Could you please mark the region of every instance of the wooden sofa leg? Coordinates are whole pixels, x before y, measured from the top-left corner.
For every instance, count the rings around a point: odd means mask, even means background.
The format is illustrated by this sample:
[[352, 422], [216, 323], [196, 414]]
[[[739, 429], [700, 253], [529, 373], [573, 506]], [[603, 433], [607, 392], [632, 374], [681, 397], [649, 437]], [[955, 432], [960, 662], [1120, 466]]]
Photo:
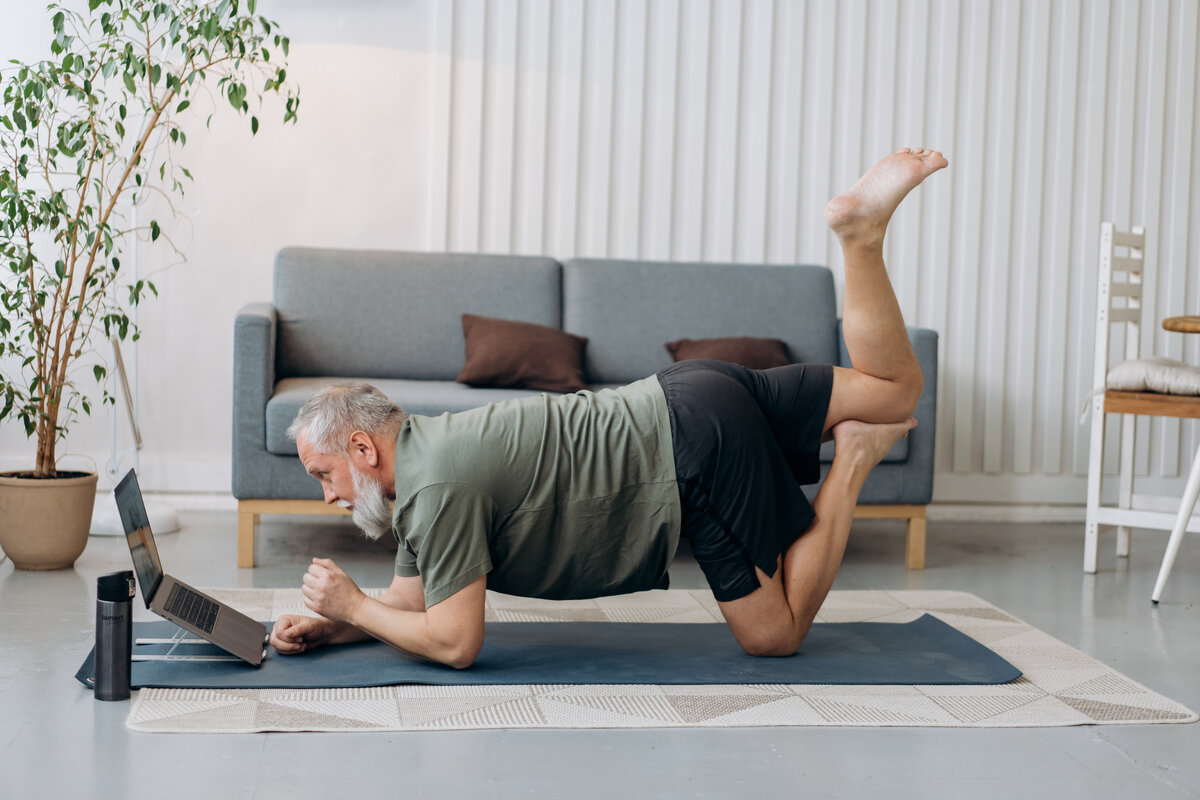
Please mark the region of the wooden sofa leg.
[[866, 519], [881, 518], [896, 519], [900, 518], [908, 520], [906, 548], [906, 564], [909, 569], [918, 570], [924, 568], [925, 556], [925, 542], [927, 506], [912, 504], [896, 505], [856, 505], [852, 516], [857, 519]]
[[252, 499], [238, 500], [238, 533], [237, 566], [241, 568], [251, 568], [255, 566], [254, 545], [256, 528], [262, 514], [295, 515], [336, 515], [349, 516], [350, 512], [335, 505], [327, 504], [321, 500], [267, 499]]
[[924, 570], [925, 562], [926, 528], [926, 519], [923, 515], [919, 517], [910, 517], [908, 520], [906, 550], [906, 567], [911, 570]]
[[254, 554], [254, 546], [255, 528], [259, 520], [259, 515], [251, 511], [242, 510], [242, 502], [239, 502], [238, 519], [238, 533], [237, 566], [241, 568], [251, 568], [255, 567]]

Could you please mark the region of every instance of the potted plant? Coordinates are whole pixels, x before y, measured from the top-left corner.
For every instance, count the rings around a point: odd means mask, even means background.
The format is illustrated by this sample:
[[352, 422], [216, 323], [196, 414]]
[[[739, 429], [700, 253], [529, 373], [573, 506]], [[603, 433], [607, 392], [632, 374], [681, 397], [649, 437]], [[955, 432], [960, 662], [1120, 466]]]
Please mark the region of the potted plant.
[[101, 336], [138, 337], [127, 311], [156, 290], [151, 282], [124, 279], [119, 255], [131, 235], [157, 241], [163, 232], [157, 220], [131, 230], [127, 207], [144, 193], [181, 194], [193, 176], [173, 159], [188, 137], [179, 122], [201, 90], [249, 118], [252, 135], [260, 126], [249, 100], [261, 108], [263, 94], [272, 91], [285, 99], [284, 122], [295, 122], [300, 96], [285, 84], [288, 43], [273, 22], [255, 14], [255, 0], [89, 0], [86, 16], [54, 3], [47, 7], [54, 27], [50, 58], [33, 64], [14, 63], [0, 72], [0, 417], [20, 421], [29, 439], [36, 438], [36, 461], [29, 471], [0, 473], [0, 545], [18, 568], [47, 569], [71, 566], [85, 548], [98, 479], [95, 474], [58, 471], [55, 450], [81, 412], [89, 415], [97, 389], [103, 403], [112, 403], [104, 363], [96, 363], [94, 341]]

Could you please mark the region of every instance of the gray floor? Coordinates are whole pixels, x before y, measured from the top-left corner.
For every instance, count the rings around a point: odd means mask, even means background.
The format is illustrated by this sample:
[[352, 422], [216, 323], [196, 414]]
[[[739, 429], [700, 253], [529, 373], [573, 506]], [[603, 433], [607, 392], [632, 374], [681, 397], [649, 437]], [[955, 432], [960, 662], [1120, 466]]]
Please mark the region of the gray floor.
[[[28, 574], [0, 564], [0, 798], [302, 797], [699, 797], [802, 796], [806, 797], [1143, 798], [1200, 796], [1200, 724], [980, 730], [811, 728], [714, 730], [449, 732], [382, 734], [146, 735], [125, 730], [128, 703], [99, 703], [71, 677], [91, 645], [96, 575], [128, 567], [128, 553], [121, 539], [93, 537], [74, 570]], [[835, 589], [952, 589], [972, 592], [1173, 699], [1200, 710], [1200, 541], [1186, 541], [1163, 604], [1152, 609], [1148, 598], [1167, 535], [1162, 532], [1138, 532], [1132, 560], [1116, 562], [1106, 535], [1101, 574], [1083, 575], [1081, 525], [930, 523], [928, 569], [916, 573], [903, 569], [903, 531], [895, 521], [858, 522]], [[183, 513], [184, 530], [160, 538], [160, 550], [169, 570], [199, 586], [294, 587], [311, 555], [333, 556], [363, 585], [386, 585], [392, 556], [387, 546], [365, 543], [343, 520], [269, 518], [260, 529], [257, 570], [235, 569], [235, 515], [212, 511]], [[697, 567], [683, 553], [672, 573], [674, 587], [703, 587]]]

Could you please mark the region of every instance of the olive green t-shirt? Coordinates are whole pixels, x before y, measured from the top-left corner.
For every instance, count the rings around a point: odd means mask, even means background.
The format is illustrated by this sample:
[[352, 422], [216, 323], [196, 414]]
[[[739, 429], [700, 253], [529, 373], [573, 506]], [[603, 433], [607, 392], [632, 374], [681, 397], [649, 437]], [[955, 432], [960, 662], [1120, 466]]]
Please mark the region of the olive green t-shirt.
[[665, 587], [667, 569], [679, 542], [680, 510], [666, 401], [657, 378], [653, 377], [616, 389], [506, 401], [460, 413], [431, 417], [412, 416], [404, 423], [396, 441], [393, 530], [399, 543], [395, 569], [397, 576], [421, 576], [428, 608], [487, 574], [487, 588], [503, 593], [550, 599], [588, 598]]

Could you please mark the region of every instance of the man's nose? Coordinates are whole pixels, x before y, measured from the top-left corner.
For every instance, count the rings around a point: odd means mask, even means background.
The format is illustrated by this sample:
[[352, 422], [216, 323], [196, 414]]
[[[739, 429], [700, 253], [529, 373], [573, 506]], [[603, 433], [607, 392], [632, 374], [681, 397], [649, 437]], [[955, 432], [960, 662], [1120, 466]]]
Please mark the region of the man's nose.
[[338, 498], [336, 493], [331, 489], [333, 487], [323, 486], [324, 500], [327, 504], [332, 504], [336, 502]]

